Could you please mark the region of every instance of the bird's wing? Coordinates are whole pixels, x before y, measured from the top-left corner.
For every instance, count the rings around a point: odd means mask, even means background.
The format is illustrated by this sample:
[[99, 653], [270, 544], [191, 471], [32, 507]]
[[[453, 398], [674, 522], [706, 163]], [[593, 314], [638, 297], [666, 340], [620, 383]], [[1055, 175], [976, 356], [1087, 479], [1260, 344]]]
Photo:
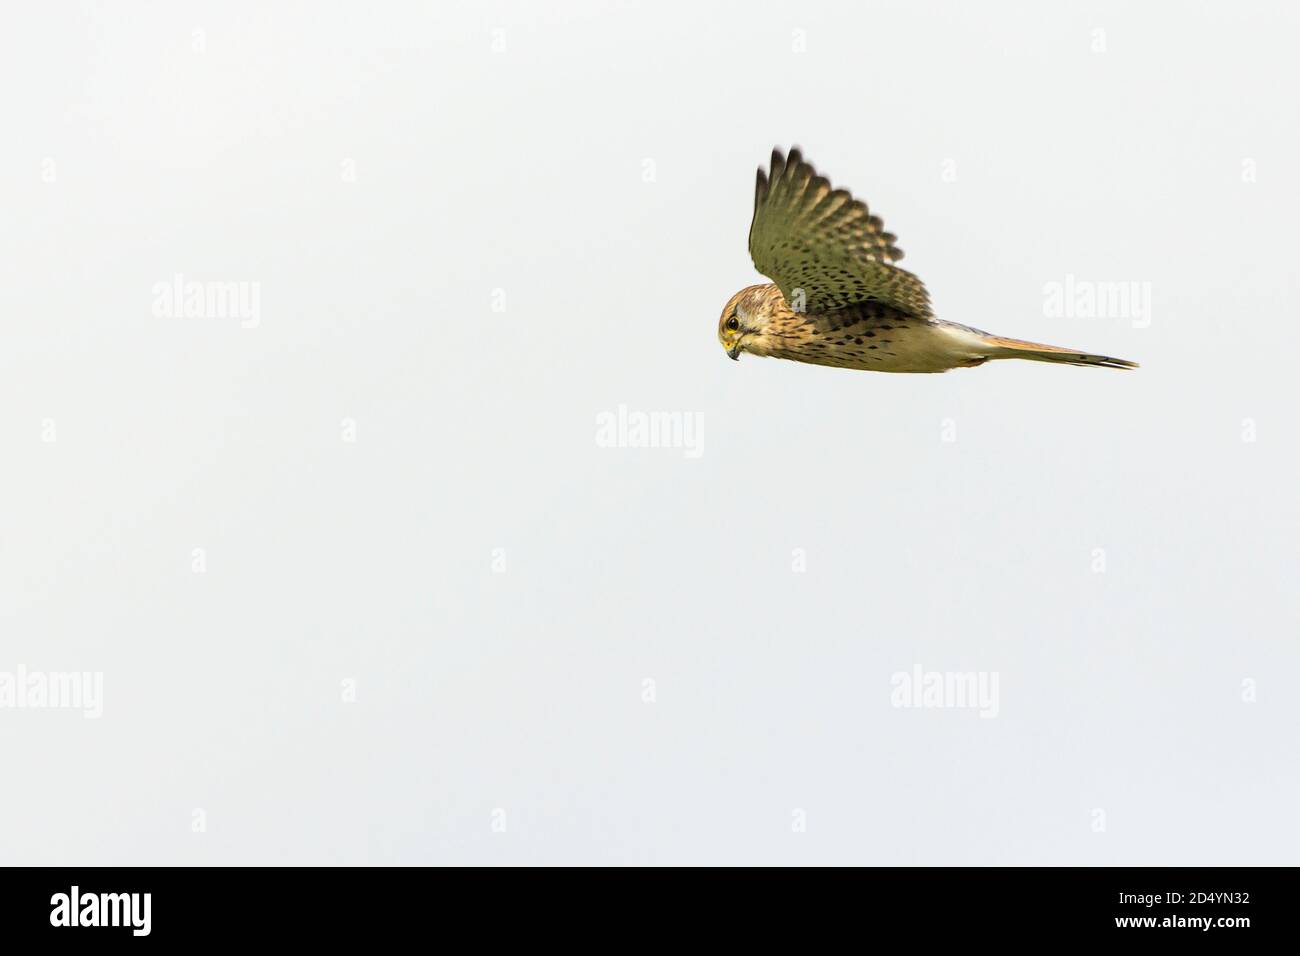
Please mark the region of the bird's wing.
[[895, 245], [895, 236], [884, 231], [882, 221], [845, 190], [835, 189], [792, 149], [788, 159], [778, 150], [773, 150], [770, 176], [758, 169], [754, 213], [749, 240], [750, 253], [757, 270], [775, 281], [790, 305], [798, 310], [800, 289], [805, 312], [833, 311], [856, 302], [877, 301], [919, 318], [931, 315], [928, 292], [918, 277], [892, 264], [904, 255]]

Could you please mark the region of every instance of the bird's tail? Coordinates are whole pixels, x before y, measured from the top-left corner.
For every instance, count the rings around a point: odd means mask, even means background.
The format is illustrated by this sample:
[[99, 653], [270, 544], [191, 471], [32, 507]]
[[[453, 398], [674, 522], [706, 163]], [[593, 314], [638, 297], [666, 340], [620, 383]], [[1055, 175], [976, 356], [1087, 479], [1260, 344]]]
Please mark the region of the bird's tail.
[[999, 359], [1013, 358], [1074, 365], [1129, 369], [1140, 367], [1137, 363], [1112, 357], [1081, 352], [1077, 350], [985, 334], [984, 343], [992, 348], [988, 358]]

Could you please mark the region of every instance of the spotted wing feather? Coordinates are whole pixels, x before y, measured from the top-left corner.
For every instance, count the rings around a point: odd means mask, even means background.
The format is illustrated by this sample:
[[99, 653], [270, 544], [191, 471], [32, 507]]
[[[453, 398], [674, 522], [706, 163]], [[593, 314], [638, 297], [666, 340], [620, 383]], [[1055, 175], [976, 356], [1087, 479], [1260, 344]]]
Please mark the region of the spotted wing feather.
[[801, 298], [807, 312], [824, 312], [867, 301], [881, 302], [915, 317], [931, 316], [928, 293], [919, 278], [893, 264], [903, 256], [894, 235], [884, 231], [882, 220], [871, 214], [866, 204], [842, 189], [833, 189], [794, 148], [787, 159], [778, 149], [772, 152], [770, 175], [758, 169], [754, 214], [748, 243], [756, 269], [773, 280], [793, 307]]

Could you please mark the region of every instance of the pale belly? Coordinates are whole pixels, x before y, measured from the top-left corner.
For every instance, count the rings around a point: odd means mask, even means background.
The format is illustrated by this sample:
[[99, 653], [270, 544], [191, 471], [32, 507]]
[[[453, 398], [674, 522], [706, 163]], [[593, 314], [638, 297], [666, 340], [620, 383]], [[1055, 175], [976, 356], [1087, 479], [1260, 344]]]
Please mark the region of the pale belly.
[[878, 304], [864, 305], [821, 315], [797, 316], [769, 331], [767, 347], [757, 353], [813, 364], [884, 372], [929, 373], [982, 364], [989, 356], [982, 332], [967, 327], [932, 319], [919, 319]]

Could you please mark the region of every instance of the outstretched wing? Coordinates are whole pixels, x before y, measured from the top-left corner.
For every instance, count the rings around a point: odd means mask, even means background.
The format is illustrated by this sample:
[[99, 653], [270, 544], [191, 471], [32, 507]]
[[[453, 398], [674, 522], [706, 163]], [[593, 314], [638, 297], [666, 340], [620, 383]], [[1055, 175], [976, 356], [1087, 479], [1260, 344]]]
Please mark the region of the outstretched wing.
[[832, 189], [829, 182], [804, 161], [798, 149], [792, 149], [788, 159], [778, 150], [773, 150], [770, 177], [759, 168], [749, 246], [755, 268], [775, 282], [791, 306], [797, 309], [800, 289], [806, 312], [825, 312], [863, 301], [878, 301], [919, 318], [931, 315], [928, 294], [920, 278], [892, 264], [903, 255], [879, 218], [871, 214], [865, 204], [843, 189]]

